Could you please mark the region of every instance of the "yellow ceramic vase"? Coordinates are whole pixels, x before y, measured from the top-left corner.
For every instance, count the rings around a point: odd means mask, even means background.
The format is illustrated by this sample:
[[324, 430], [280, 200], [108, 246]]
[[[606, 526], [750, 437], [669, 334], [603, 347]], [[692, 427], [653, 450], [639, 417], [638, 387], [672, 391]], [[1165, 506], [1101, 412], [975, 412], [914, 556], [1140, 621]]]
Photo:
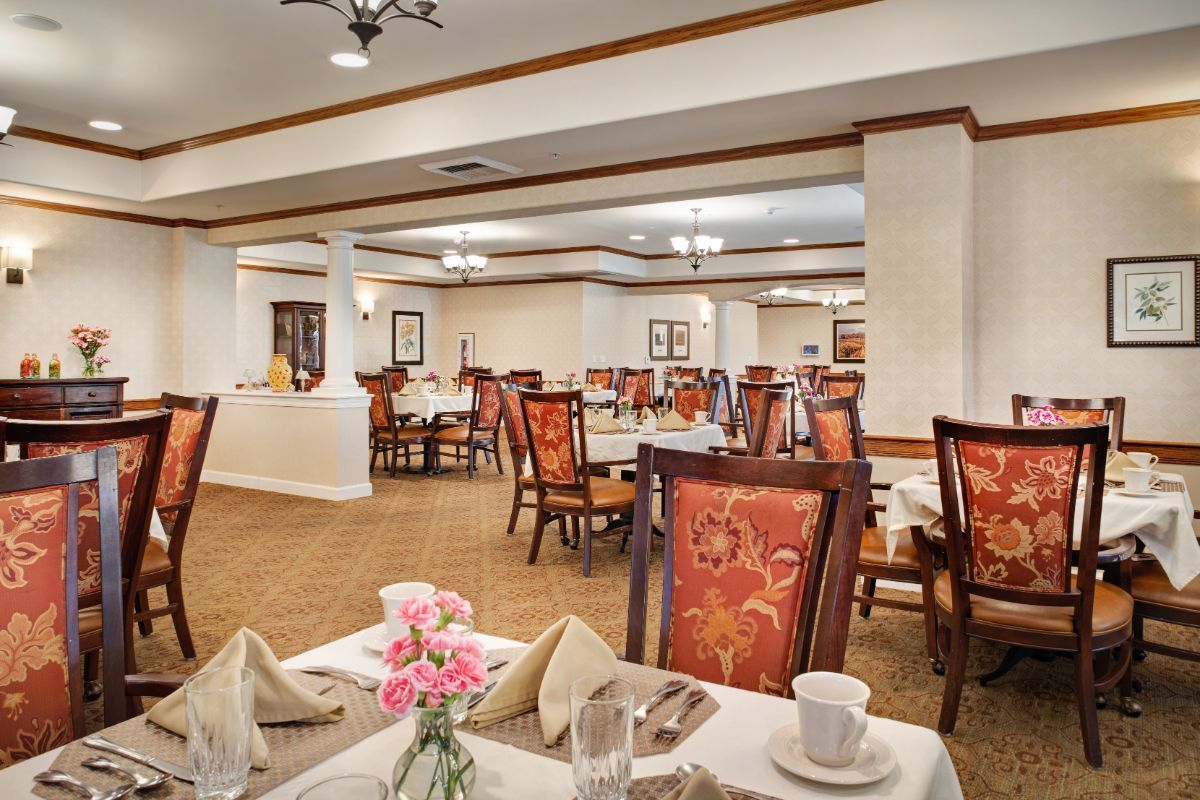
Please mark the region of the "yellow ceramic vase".
[[274, 354], [266, 375], [269, 384], [274, 392], [285, 392], [292, 385], [293, 371], [284, 354]]

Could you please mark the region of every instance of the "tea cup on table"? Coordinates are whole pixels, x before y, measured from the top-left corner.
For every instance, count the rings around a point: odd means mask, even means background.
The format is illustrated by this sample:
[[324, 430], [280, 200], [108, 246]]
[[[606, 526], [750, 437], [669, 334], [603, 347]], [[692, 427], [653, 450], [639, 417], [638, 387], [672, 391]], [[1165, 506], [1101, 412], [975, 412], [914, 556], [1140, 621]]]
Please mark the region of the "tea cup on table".
[[701, 425], [708, 423], [708, 412], [706, 411], [699, 410], [694, 412], [694, 420], [696, 424]]
[[1151, 469], [1159, 463], [1159, 458], [1152, 453], [1139, 451], [1126, 452], [1126, 454], [1140, 469]]
[[643, 422], [643, 433], [656, 433], [658, 421], [654, 416], [648, 416]]
[[861, 741], [867, 730], [869, 718], [864, 710], [871, 693], [870, 687], [862, 681], [844, 674], [828, 672], [809, 672], [798, 676], [791, 682], [798, 709], [801, 744], [808, 758], [817, 763], [833, 767], [847, 766], [853, 762]]
[[1160, 476], [1159, 472], [1141, 468], [1124, 468], [1123, 473], [1126, 490], [1133, 492], [1148, 492], [1154, 485], [1158, 483]]
[[393, 613], [405, 599], [421, 597], [432, 597], [436, 588], [431, 584], [419, 582], [402, 582], [386, 586], [379, 590], [379, 595], [382, 600], [386, 630], [389, 638], [396, 638], [408, 632], [406, 626], [397, 619]]

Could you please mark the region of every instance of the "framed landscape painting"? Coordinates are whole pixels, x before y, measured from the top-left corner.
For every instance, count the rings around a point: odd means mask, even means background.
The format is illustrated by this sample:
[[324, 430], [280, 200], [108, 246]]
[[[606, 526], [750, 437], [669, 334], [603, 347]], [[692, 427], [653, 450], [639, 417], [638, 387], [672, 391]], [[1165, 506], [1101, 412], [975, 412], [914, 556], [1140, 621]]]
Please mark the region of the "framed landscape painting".
[[671, 322], [664, 320], [658, 320], [650, 319], [649, 324], [649, 356], [652, 361], [663, 361], [670, 360], [670, 347], [669, 343]]
[[819, 345], [815, 344], [802, 344], [802, 357], [819, 357]]
[[681, 359], [686, 360], [690, 359], [690, 322], [678, 322], [672, 321], [670, 325], [671, 359]]
[[834, 348], [833, 363], [864, 363], [866, 353], [865, 320], [833, 320], [833, 343]]
[[393, 336], [392, 359], [394, 365], [423, 365], [423, 339], [424, 335], [423, 320], [423, 312], [393, 311]]
[[1200, 297], [1197, 293], [1197, 286], [1200, 281], [1200, 255], [1108, 259], [1107, 265], [1108, 326], [1108, 347], [1200, 346]]

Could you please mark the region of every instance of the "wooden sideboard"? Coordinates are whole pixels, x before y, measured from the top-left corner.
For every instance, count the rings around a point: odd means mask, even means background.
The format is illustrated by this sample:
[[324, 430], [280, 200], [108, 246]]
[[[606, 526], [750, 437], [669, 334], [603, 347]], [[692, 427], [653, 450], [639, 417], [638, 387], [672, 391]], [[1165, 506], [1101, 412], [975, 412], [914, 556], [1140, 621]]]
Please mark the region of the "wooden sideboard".
[[41, 420], [73, 420], [119, 418], [123, 413], [123, 390], [128, 377], [99, 377], [93, 378], [37, 379], [0, 379], [0, 417]]

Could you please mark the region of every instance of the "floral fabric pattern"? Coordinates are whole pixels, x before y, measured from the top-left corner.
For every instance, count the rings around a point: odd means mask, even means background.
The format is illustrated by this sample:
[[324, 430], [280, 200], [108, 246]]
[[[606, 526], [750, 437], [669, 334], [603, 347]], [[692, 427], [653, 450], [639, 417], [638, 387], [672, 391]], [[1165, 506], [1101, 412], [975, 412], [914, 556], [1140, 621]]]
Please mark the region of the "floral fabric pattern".
[[816, 411], [817, 426], [821, 447], [824, 452], [818, 456], [823, 460], [842, 461], [854, 458], [854, 450], [849, 422], [846, 413], [841, 410]]
[[500, 408], [500, 381], [496, 380], [480, 381], [478, 414], [476, 420], [476, 427], [483, 429], [494, 429], [499, 422]]
[[60, 486], [28, 492], [0, 495], [0, 583], [3, 587], [3, 614], [0, 618], [0, 767], [4, 767], [62, 745], [74, 738], [66, 638], [66, 583], [63, 576], [64, 554], [67, 541], [67, 487]]
[[837, 381], [831, 380], [826, 383], [826, 396], [831, 399], [836, 398], [849, 397], [857, 395], [859, 387], [859, 382], [855, 381]]
[[[29, 443], [27, 456], [35, 458], [94, 451], [102, 447], [111, 445], [117, 448], [118, 476], [117, 488], [121, 538], [123, 542], [130, 522], [129, 515], [140, 472], [144, 465], [148, 437], [144, 435], [125, 439], [90, 442], [52, 443]], [[79, 509], [79, 593], [97, 592], [100, 588], [98, 485], [94, 482], [80, 484]]]
[[1064, 424], [1071, 426], [1105, 423], [1107, 411], [1103, 409], [1085, 409], [1075, 410], [1054, 408], [1054, 412], [1064, 419]]
[[401, 391], [407, 381], [407, 374], [406, 370], [402, 371], [394, 370], [390, 370], [385, 373], [388, 377], [391, 392], [396, 393]]
[[531, 402], [526, 405], [532, 448], [534, 452], [533, 462], [540, 478], [548, 482], [567, 484], [577, 482], [577, 472], [572, 453], [572, 439], [570, 405], [566, 402]]
[[588, 371], [587, 382], [592, 383], [599, 390], [607, 390], [611, 388], [613, 377], [613, 372], [605, 370], [603, 371]]
[[774, 459], [785, 440], [787, 419], [790, 409], [790, 401], [777, 399], [772, 401], [768, 414], [767, 427], [764, 440], [763, 451], [760, 457], [768, 459]]
[[522, 383], [540, 383], [540, 377], [536, 375], [517, 375], [513, 377], [513, 383], [521, 384]]
[[1069, 528], [1072, 480], [1079, 470], [1073, 447], [1024, 448], [992, 446], [960, 441], [959, 449], [964, 475], [964, 505], [970, 529], [970, 574], [975, 581], [997, 586], [1044, 592], [1067, 592], [1070, 576], [1068, 561], [1072, 534]]
[[381, 428], [389, 428], [389, 422], [385, 395], [387, 391], [385, 383], [382, 379], [363, 378], [363, 386], [370, 396], [370, 418], [373, 426]]
[[689, 381], [696, 381], [700, 380], [701, 368], [695, 367], [681, 367], [678, 371], [679, 376], [682, 380]]
[[185, 490], [204, 421], [205, 412], [186, 409], [173, 409], [155, 500], [155, 505], [159, 507], [177, 503], [185, 499]]
[[504, 391], [503, 396], [512, 425], [512, 437], [517, 447], [523, 451], [527, 448], [527, 443], [523, 414], [519, 394], [515, 391]]
[[650, 385], [651, 373], [631, 372], [623, 375], [620, 395], [632, 398], [634, 406], [645, 406], [650, 404]]
[[769, 367], [747, 366], [747, 379], [751, 382], [756, 382], [760, 383], [772, 381], [775, 373], [774, 368]]
[[781, 696], [787, 687], [811, 546], [823, 497], [821, 491], [762, 488], [680, 478], [674, 481], [673, 585], [667, 669], [681, 671], [699, 679]]
[[682, 416], [687, 422], [695, 422], [695, 413], [699, 411], [708, 412], [711, 407], [714, 389], [674, 389], [674, 410]]

